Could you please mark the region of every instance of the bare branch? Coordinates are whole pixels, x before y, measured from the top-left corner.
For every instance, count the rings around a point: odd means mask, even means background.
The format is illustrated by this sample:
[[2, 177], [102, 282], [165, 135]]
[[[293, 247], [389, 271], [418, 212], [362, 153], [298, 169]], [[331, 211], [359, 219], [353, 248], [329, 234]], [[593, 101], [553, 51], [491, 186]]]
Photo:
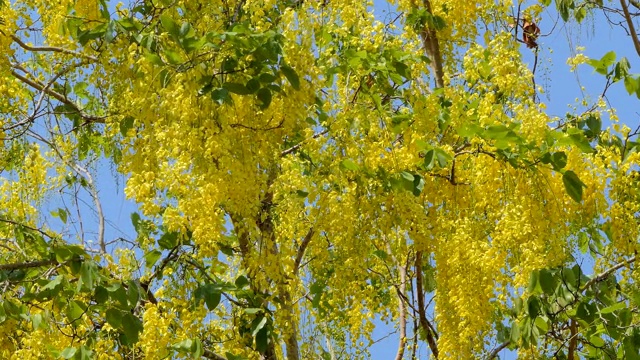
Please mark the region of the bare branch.
[[433, 354], [434, 358], [438, 359], [438, 351], [436, 339], [436, 331], [426, 317], [426, 310], [424, 298], [424, 292], [422, 286], [423, 279], [422, 274], [422, 252], [417, 250], [416, 255], [415, 267], [416, 275], [416, 288], [418, 303], [419, 322], [425, 333], [427, 338], [427, 342]]
[[595, 276], [590, 280], [582, 287], [581, 292], [587, 289], [595, 284], [604, 280], [610, 275], [619, 269], [623, 267], [636, 261], [637, 256], [634, 256], [617, 264], [603, 272]]
[[511, 342], [510, 341], [506, 341], [500, 345], [491, 352], [487, 358], [487, 360], [491, 360], [497, 358], [498, 355], [500, 351], [501, 351], [510, 345]]
[[[77, 105], [65, 96], [51, 89], [40, 83], [30, 79], [21, 74], [14, 70], [11, 71], [12, 75], [22, 82], [26, 84], [39, 91], [41, 91], [51, 96], [57, 100], [71, 107], [86, 121], [96, 123], [105, 123], [105, 117], [99, 117], [85, 114]], [[14, 65], [14, 68], [21, 68]]]
[[14, 270], [31, 268], [52, 265], [57, 265], [59, 262], [54, 259], [50, 260], [42, 260], [22, 263], [0, 264], [0, 270]]
[[632, 20], [625, 0], [620, 0], [620, 2], [624, 15], [624, 16], [629, 28], [629, 32], [632, 38], [632, 41], [634, 45], [635, 49], [639, 56], [640, 56], [640, 41], [637, 34]]
[[[436, 30], [432, 24], [425, 24], [420, 33], [421, 38], [423, 43], [424, 49], [428, 56], [435, 74], [436, 87], [440, 88], [444, 87], [444, 79], [443, 62], [438, 39], [436, 34]], [[429, 0], [423, 0], [423, 4], [427, 11], [432, 14], [432, 8]]]
[[15, 41], [18, 45], [24, 49], [29, 51], [42, 52], [55, 52], [67, 54], [85, 58], [94, 61], [99, 61], [96, 57], [78, 52], [62, 48], [49, 46], [31, 46], [23, 42], [21, 39], [14, 35], [10, 35], [11, 39]]
[[297, 275], [299, 270], [302, 259], [307, 248], [314, 234], [314, 229], [312, 228], [311, 227], [301, 243], [298, 249], [296, 257], [294, 264], [294, 275]]
[[577, 348], [578, 343], [577, 334], [577, 327], [576, 323], [574, 319], [569, 319], [570, 337], [569, 345], [568, 348], [567, 359], [570, 360], [575, 360], [575, 352]]
[[104, 231], [105, 227], [104, 222], [104, 216], [100, 200], [95, 183], [92, 176], [86, 169], [79, 165], [75, 163], [69, 163], [70, 166], [78, 173], [86, 179], [89, 191], [93, 199], [98, 218], [98, 241], [100, 248], [103, 253], [106, 253], [106, 245], [104, 237]]
[[400, 337], [396, 354], [395, 360], [403, 360], [406, 345], [407, 325], [407, 308], [405, 304], [405, 297], [407, 277], [407, 267], [397, 263], [396, 266], [398, 266], [400, 278], [400, 284], [397, 289], [398, 295], [399, 293], [398, 300], [399, 321], [400, 333]]
[[35, 231], [46, 237], [50, 239], [52, 239], [55, 237], [40, 229], [36, 228], [11, 220], [1, 217], [0, 218], [0, 222], [3, 222], [18, 226], [20, 226], [32, 231]]
[[211, 360], [226, 360], [228, 359], [210, 350], [206, 349], [204, 349], [203, 352], [203, 357], [204, 357]]
[[[281, 152], [280, 156], [283, 157], [299, 149], [305, 141], [306, 140], [304, 140], [299, 143]], [[314, 134], [311, 138], [311, 139], [315, 139], [328, 133], [330, 129], [326, 129], [322, 131], [322, 132]]]

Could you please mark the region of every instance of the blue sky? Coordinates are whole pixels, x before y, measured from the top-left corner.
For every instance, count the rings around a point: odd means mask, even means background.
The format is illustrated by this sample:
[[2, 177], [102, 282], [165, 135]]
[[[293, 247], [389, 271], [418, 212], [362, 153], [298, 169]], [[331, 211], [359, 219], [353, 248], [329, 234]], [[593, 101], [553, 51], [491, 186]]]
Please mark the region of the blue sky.
[[[576, 46], [583, 46], [587, 49], [583, 52], [589, 57], [598, 59], [608, 51], [614, 50], [620, 58], [625, 55], [631, 64], [631, 72], [640, 72], [639, 58], [631, 45], [631, 41], [621, 29], [611, 27], [599, 13], [595, 18], [586, 18], [582, 25], [565, 25], [553, 9], [544, 13], [542, 21], [538, 24], [543, 35], [539, 40], [540, 46], [536, 81], [547, 90], [540, 98], [547, 104], [549, 113], [562, 117], [568, 111], [573, 111], [567, 106], [571, 104], [576, 105], [576, 98], [587, 96], [593, 101], [600, 95], [605, 83], [605, 77], [595, 73], [589, 65], [581, 65], [575, 73], [570, 72], [566, 60], [573, 55]], [[136, 210], [135, 204], [125, 199], [123, 190], [126, 180], [124, 176], [116, 173], [106, 163], [99, 164], [97, 182], [104, 212], [107, 217], [105, 237], [110, 240], [120, 237], [135, 239], [135, 233], [130, 220], [130, 214]], [[612, 106], [617, 108], [621, 121], [634, 128], [638, 123], [638, 98], [627, 94], [622, 83], [617, 83], [610, 88], [607, 94]], [[374, 345], [371, 352], [373, 359], [390, 359], [396, 352], [397, 340], [395, 335]], [[386, 2], [375, 1], [374, 10], [379, 18], [384, 19], [386, 14], [392, 10]], [[393, 329], [380, 323], [372, 338], [379, 339], [387, 335]], [[85, 197], [89, 205], [80, 205], [84, 216], [91, 217], [93, 213], [90, 199]], [[533, 52], [522, 45], [524, 59], [533, 65]], [[504, 351], [501, 355], [503, 359], [515, 359], [515, 354]], [[423, 356], [427, 353], [425, 344], [421, 344], [420, 349]], [[59, 220], [49, 219], [53, 227], [57, 221], [59, 226]], [[60, 204], [52, 204], [51, 210], [55, 210]], [[85, 230], [92, 231], [91, 226], [87, 224]], [[584, 87], [584, 94], [580, 87]], [[609, 123], [604, 121], [605, 127]]]

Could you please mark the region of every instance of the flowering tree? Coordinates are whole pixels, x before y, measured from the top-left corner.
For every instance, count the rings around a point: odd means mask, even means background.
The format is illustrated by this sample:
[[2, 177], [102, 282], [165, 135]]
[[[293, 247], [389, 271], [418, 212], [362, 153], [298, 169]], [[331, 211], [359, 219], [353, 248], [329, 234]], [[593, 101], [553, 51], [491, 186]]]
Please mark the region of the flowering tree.
[[[523, 52], [537, 51], [541, 33], [537, 24], [544, 9], [555, 5], [564, 21], [579, 21], [598, 10], [620, 16], [640, 56], [631, 2], [613, 10], [597, 1], [556, 0], [529, 5], [492, 1], [392, 0], [393, 17], [376, 19], [365, 1], [185, 0], [136, 1], [113, 8], [103, 0], [1, 2], [0, 45], [1, 207], [0, 217], [1, 351], [2, 358], [92, 358], [327, 359], [366, 357], [375, 325], [383, 322], [396, 329], [397, 359], [415, 358], [419, 344], [426, 344], [431, 358], [494, 358], [506, 347], [525, 357], [634, 359], [640, 342], [636, 261], [639, 210], [637, 132], [622, 126], [603, 130], [603, 120], [615, 122], [615, 114], [601, 98], [584, 111], [559, 119], [549, 116], [535, 81], [535, 68], [523, 61]], [[137, 238], [108, 238], [97, 175], [105, 164], [126, 178], [125, 194], [140, 207], [131, 217]], [[640, 79], [629, 72], [629, 62], [610, 53], [600, 59], [574, 58], [575, 65], [585, 61], [606, 78], [606, 88], [620, 81], [631, 94], [640, 94]], [[595, 275], [587, 276], [576, 260], [578, 252], [595, 260]], [[95, 218], [82, 217], [82, 201], [90, 202]], [[95, 220], [95, 234], [83, 229]], [[43, 210], [60, 203], [53, 213]]]

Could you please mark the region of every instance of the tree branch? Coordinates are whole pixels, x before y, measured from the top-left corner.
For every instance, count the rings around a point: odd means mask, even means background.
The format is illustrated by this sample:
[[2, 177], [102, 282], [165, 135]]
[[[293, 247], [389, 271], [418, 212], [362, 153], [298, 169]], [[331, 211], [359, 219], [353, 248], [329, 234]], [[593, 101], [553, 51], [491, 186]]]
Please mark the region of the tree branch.
[[85, 178], [91, 195], [94, 201], [95, 209], [97, 213], [98, 221], [98, 243], [103, 254], [107, 253], [105, 240], [104, 237], [105, 226], [104, 223], [104, 216], [101, 204], [95, 183], [92, 176], [86, 169], [79, 165], [74, 163], [69, 163], [70, 166], [78, 173]]
[[423, 279], [422, 274], [422, 252], [417, 250], [416, 255], [415, 267], [416, 275], [416, 288], [418, 303], [419, 322], [425, 333], [427, 338], [427, 342], [435, 358], [438, 359], [438, 351], [435, 330], [426, 317], [425, 308], [424, 292], [422, 286]]
[[67, 54], [76, 56], [86, 58], [93, 61], [99, 61], [96, 57], [78, 52], [62, 48], [49, 46], [31, 46], [23, 42], [21, 39], [14, 35], [10, 35], [11, 39], [13, 40], [22, 48], [29, 51], [40, 52], [55, 52]]
[[228, 359], [210, 350], [206, 349], [204, 349], [203, 352], [203, 357], [204, 357], [211, 360], [226, 360]]
[[[432, 67], [434, 71], [436, 86], [438, 88], [444, 87], [444, 79], [443, 62], [438, 39], [436, 34], [436, 30], [432, 24], [425, 24], [420, 33], [421, 38], [423, 43], [424, 49], [431, 62]], [[429, 0], [423, 0], [423, 4], [429, 14], [433, 14], [430, 2]]]
[[617, 264], [598, 275], [597, 275], [590, 280], [581, 288], [581, 292], [587, 289], [592, 286], [596, 283], [602, 281], [614, 272], [626, 265], [630, 264], [636, 261], [637, 256], [634, 256]]
[[[41, 91], [51, 96], [62, 103], [71, 107], [86, 121], [90, 122], [99, 123], [105, 123], [105, 117], [99, 117], [83, 113], [81, 109], [73, 102], [63, 95], [49, 88], [46, 88], [46, 86], [30, 79], [24, 76], [13, 69], [12, 68], [11, 74], [19, 80], [24, 83], [39, 91]], [[15, 69], [20, 67], [14, 66]]]
[[0, 222], [8, 223], [16, 226], [20, 226], [32, 231], [35, 231], [46, 237], [50, 239], [51, 239], [55, 238], [51, 235], [42, 230], [11, 220], [4, 218], [0, 216]]
[[620, 0], [620, 2], [624, 15], [626, 21], [629, 27], [629, 31], [632, 38], [632, 41], [634, 45], [635, 49], [639, 56], [640, 56], [640, 41], [637, 34], [632, 20], [625, 0]]
[[302, 259], [307, 248], [314, 234], [314, 229], [312, 228], [311, 227], [301, 243], [299, 248], [298, 249], [294, 264], [294, 276], [297, 275], [299, 270]]
[[54, 259], [50, 260], [41, 260], [29, 262], [21, 263], [4, 264], [0, 264], [0, 270], [14, 270], [31, 268], [52, 265], [57, 265], [58, 261]]
[[398, 262], [396, 265], [398, 266], [400, 277], [400, 284], [397, 290], [399, 294], [398, 299], [398, 308], [400, 319], [399, 317], [400, 337], [398, 347], [396, 355], [395, 360], [403, 360], [406, 344], [406, 334], [407, 322], [406, 318], [407, 314], [407, 309], [404, 298], [405, 296], [407, 276], [407, 266], [403, 266]]
[[498, 355], [500, 351], [501, 351], [510, 345], [511, 342], [510, 341], [506, 341], [493, 350], [489, 355], [487, 359], [487, 360], [491, 360], [497, 358]]
[[[306, 140], [304, 140], [299, 143], [281, 152], [280, 156], [283, 157], [295, 151], [300, 148], [305, 141]], [[330, 129], [326, 129], [322, 131], [322, 132], [314, 134], [311, 138], [311, 139], [315, 139], [328, 133]]]
[[567, 359], [570, 360], [575, 360], [575, 351], [577, 348], [578, 343], [577, 340], [577, 328], [576, 323], [573, 319], [569, 319], [570, 337], [569, 345], [568, 348]]

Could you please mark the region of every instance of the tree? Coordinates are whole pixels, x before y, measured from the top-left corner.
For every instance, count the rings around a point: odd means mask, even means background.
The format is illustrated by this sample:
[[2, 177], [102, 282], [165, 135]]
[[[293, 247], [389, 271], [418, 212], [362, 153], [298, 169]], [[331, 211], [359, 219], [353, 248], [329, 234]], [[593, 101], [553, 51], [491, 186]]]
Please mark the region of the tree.
[[[640, 77], [629, 72], [629, 62], [610, 53], [598, 60], [576, 57], [606, 77], [605, 92], [593, 105], [556, 121], [546, 111], [535, 78], [541, 12], [552, 4], [550, 0], [528, 6], [490, 1], [401, 0], [393, 3], [393, 17], [379, 21], [364, 1], [183, 0], [133, 1], [126, 5], [87, 0], [41, 1], [0, 2], [2, 169], [0, 277], [1, 281], [2, 358], [80, 358], [338, 359], [366, 357], [375, 323], [385, 322], [397, 330], [397, 359], [415, 358], [418, 346], [425, 343], [432, 358], [493, 358], [506, 347], [535, 358], [635, 358], [640, 340], [635, 262], [638, 245], [638, 131], [616, 125], [603, 130], [603, 121], [615, 115], [603, 100], [610, 85], [621, 81], [630, 93], [640, 95]], [[126, 179], [125, 194], [140, 207], [130, 216], [137, 238], [108, 238], [99, 183], [106, 165]], [[621, 15], [637, 49], [634, 15], [623, 0], [619, 11], [596, 1], [557, 0], [554, 4], [564, 21], [581, 21], [589, 14]], [[83, 230], [89, 221], [81, 203], [90, 201], [96, 233]], [[580, 264], [583, 257], [595, 258], [594, 275], [588, 276]], [[530, 68], [522, 54], [533, 51], [536, 61]]]

